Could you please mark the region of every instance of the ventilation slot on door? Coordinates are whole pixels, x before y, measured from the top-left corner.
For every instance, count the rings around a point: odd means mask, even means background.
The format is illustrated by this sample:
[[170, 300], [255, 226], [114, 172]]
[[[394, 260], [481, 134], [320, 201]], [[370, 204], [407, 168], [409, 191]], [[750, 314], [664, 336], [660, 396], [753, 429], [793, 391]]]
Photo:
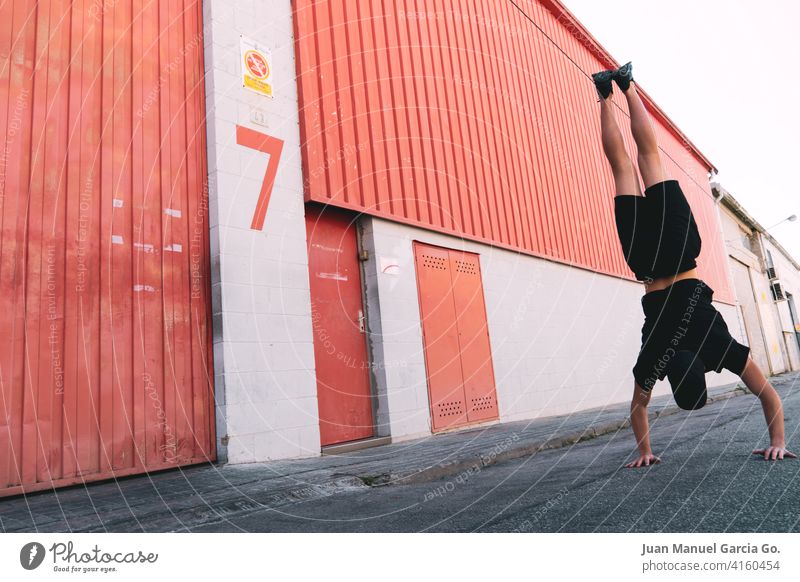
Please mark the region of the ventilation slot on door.
[[423, 266], [436, 269], [445, 270], [447, 269], [447, 259], [442, 257], [438, 257], [429, 255], [423, 255]]
[[471, 411], [489, 410], [495, 408], [494, 398], [490, 395], [474, 398], [471, 399]]
[[477, 275], [478, 273], [477, 265], [474, 263], [461, 260], [456, 260], [456, 270], [462, 273], [474, 275]]
[[465, 412], [463, 406], [463, 402], [460, 400], [456, 400], [452, 401], [439, 403], [437, 406], [438, 410], [438, 415], [443, 417], [446, 416], [450, 416], [463, 415]]

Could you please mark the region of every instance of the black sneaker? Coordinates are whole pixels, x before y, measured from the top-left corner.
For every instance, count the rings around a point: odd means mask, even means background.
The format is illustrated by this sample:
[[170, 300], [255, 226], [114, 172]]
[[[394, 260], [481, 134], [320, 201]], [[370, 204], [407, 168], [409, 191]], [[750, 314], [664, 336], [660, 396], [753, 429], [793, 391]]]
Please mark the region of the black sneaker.
[[632, 63], [628, 62], [613, 73], [613, 78], [619, 87], [623, 92], [627, 91], [632, 81], [634, 81], [632, 74]]
[[595, 84], [597, 90], [602, 99], [606, 100], [612, 91], [612, 79], [616, 72], [612, 70], [607, 70], [592, 74], [592, 78]]

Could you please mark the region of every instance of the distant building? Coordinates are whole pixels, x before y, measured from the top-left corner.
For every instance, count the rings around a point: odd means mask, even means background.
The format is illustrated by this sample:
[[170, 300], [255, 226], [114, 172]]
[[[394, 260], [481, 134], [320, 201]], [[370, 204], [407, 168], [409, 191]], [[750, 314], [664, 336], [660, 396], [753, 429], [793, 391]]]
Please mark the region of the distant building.
[[800, 317], [798, 319], [797, 302], [800, 298], [800, 264], [768, 233], [761, 233], [760, 239], [765, 250], [765, 263], [770, 283], [771, 298], [774, 302], [781, 335], [783, 340], [782, 347], [785, 351], [787, 368], [793, 370], [800, 369]]
[[720, 201], [722, 227], [734, 289], [739, 306], [741, 323], [745, 330], [753, 357], [763, 370], [775, 374], [800, 369], [800, 325], [795, 298], [800, 296], [800, 265], [741, 205], [729, 192], [720, 186], [714, 184], [713, 192]]

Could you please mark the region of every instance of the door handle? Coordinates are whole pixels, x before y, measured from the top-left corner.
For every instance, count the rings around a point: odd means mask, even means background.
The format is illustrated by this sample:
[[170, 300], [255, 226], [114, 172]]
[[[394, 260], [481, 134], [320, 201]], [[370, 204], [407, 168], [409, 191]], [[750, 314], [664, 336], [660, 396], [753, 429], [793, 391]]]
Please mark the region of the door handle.
[[359, 332], [364, 333], [365, 331], [365, 317], [362, 309], [359, 309], [358, 312]]

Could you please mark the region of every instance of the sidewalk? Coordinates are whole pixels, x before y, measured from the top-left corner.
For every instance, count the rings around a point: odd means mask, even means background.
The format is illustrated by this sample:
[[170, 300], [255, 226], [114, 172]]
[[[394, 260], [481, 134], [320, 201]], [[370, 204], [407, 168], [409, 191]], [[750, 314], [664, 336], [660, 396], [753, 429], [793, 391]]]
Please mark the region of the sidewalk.
[[[502, 424], [450, 433], [338, 455], [299, 460], [224, 466], [203, 465], [117, 480], [0, 500], [0, 531], [83, 532], [100, 531], [181, 531], [193, 526], [256, 510], [273, 509], [341, 493], [362, 490], [368, 487], [423, 482], [478, 469], [500, 462], [530, 455], [542, 450], [562, 447], [627, 428], [629, 405], [624, 403], [563, 416]], [[650, 407], [651, 419], [680, 412], [669, 396], [652, 399]], [[747, 393], [738, 384], [710, 389], [709, 404]], [[771, 378], [776, 388], [790, 385], [800, 374], [792, 373]]]

